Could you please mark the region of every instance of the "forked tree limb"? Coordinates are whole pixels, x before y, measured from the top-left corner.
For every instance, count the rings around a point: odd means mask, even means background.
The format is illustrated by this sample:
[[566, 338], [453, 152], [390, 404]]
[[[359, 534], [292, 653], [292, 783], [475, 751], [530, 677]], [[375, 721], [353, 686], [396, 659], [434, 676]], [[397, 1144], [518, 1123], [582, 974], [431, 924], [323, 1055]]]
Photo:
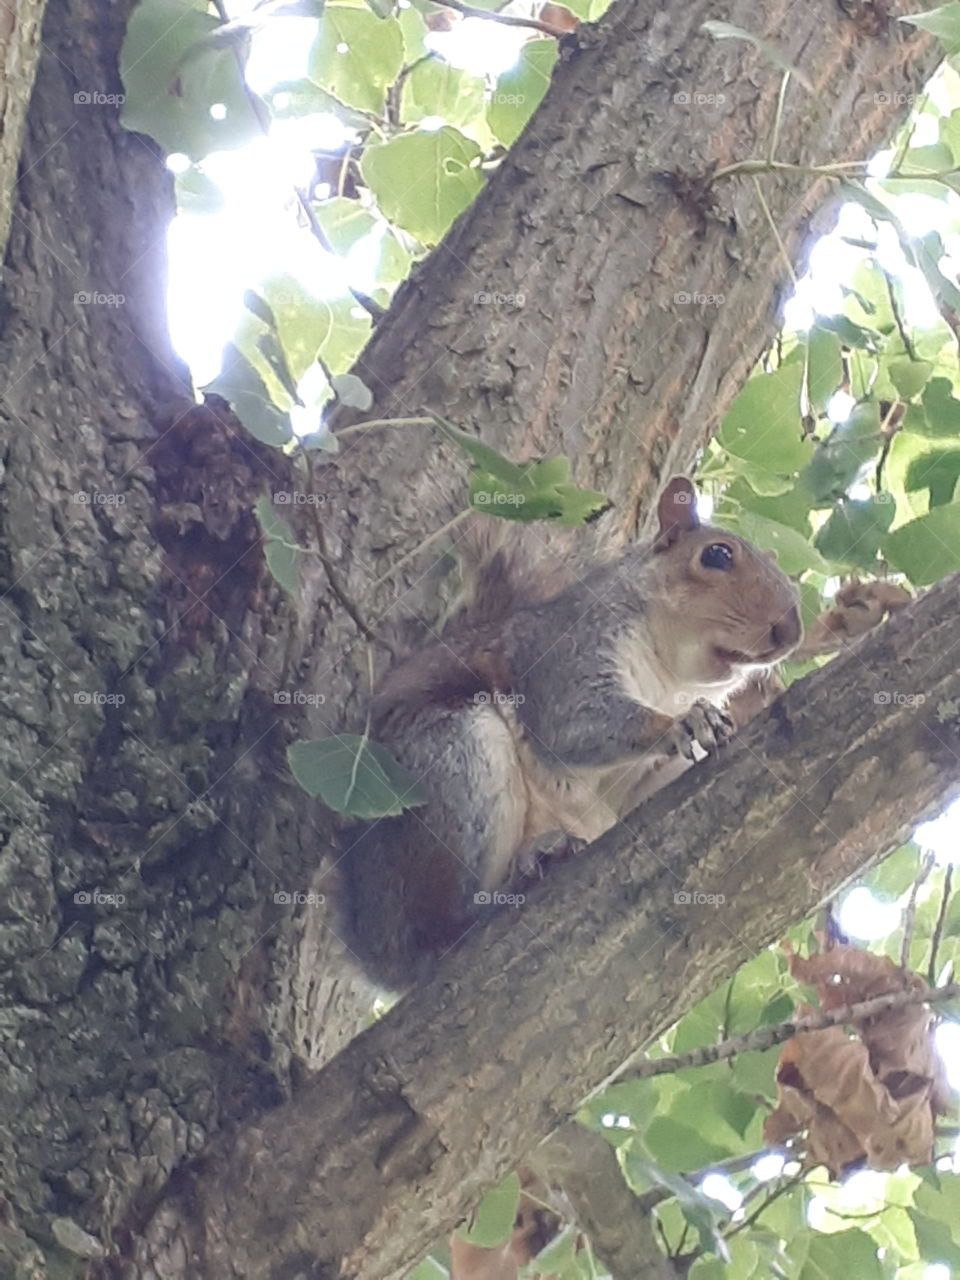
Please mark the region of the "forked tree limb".
[[[505, 910], [446, 959], [432, 981], [409, 995], [309, 1081], [296, 1098], [210, 1153], [167, 1220], [183, 1219], [188, 1201], [198, 1228], [194, 1245], [205, 1277], [357, 1276], [369, 1280], [401, 1274], [495, 1182], [636, 1057], [636, 1052], [765, 945], [906, 836], [914, 824], [960, 791], [960, 576], [939, 584], [853, 650], [796, 685], [745, 730], [719, 760], [706, 761], [656, 796], [578, 858], [554, 868], [521, 910]], [[140, 1246], [162, 1257], [163, 1211]], [[696, 905], [697, 893], [723, 901]]]

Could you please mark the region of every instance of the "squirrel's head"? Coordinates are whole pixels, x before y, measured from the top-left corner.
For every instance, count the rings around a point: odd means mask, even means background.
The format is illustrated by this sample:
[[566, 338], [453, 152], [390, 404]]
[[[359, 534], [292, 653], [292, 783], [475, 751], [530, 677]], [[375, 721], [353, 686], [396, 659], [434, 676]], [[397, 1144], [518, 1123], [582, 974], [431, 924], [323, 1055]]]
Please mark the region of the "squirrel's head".
[[798, 645], [802, 634], [797, 586], [777, 567], [775, 553], [761, 551], [733, 533], [700, 523], [696, 507], [696, 492], [690, 480], [677, 476], [665, 488], [658, 502], [659, 530], [652, 550], [652, 562], [658, 566], [659, 601], [669, 604], [669, 636], [665, 637], [681, 678], [721, 684], [783, 659]]

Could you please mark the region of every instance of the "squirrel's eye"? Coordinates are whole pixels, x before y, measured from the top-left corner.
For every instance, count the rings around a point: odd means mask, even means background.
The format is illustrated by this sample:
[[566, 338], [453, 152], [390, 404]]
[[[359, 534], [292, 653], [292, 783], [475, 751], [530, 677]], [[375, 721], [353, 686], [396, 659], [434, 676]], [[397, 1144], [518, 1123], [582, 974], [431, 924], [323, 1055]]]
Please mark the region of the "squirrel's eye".
[[705, 548], [701, 555], [700, 560], [703, 567], [710, 569], [715, 569], [728, 572], [733, 567], [734, 559], [733, 551], [729, 545], [721, 543], [714, 543]]

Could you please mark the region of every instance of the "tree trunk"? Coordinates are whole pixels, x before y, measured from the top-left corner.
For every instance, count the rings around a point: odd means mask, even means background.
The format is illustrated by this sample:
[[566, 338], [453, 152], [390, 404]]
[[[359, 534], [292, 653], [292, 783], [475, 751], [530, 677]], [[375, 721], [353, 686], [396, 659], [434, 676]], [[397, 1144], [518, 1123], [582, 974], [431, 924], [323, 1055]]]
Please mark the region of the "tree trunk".
[[[153, 146], [119, 128], [114, 107], [76, 96], [120, 93], [116, 65], [127, 0], [53, 0], [25, 137], [0, 310], [2, 489], [0, 496], [0, 647], [3, 1021], [0, 1149], [6, 1198], [0, 1276], [78, 1275], [98, 1257], [114, 1275], [154, 1274], [130, 1263], [146, 1221], [168, 1278], [203, 1275], [179, 1246], [192, 1237], [183, 1201], [165, 1200], [172, 1179], [222, 1131], [255, 1118], [289, 1096], [292, 1065], [322, 1063], [351, 1038], [365, 1012], [365, 996], [321, 907], [289, 908], [277, 892], [310, 891], [336, 840], [332, 821], [291, 783], [282, 752], [287, 741], [355, 723], [365, 686], [356, 629], [312, 570], [294, 606], [266, 576], [251, 506], [257, 495], [298, 484], [287, 459], [254, 443], [222, 407], [198, 408], [165, 332], [163, 231], [171, 212], [170, 184]], [[699, 191], [711, 166], [764, 151], [780, 75], [747, 46], [713, 42], [697, 30], [709, 6], [627, 1], [568, 43], [547, 103], [477, 204], [407, 288], [365, 355], [361, 370], [385, 411], [431, 404], [517, 455], [562, 449], [619, 504], [596, 538], [621, 539], [640, 521], [663, 469], [688, 465], [774, 328], [779, 265], [752, 187], [737, 180]], [[388, 584], [375, 580], [463, 503], [462, 472], [425, 433], [358, 440], [323, 476], [329, 539], [355, 601], [377, 621], [401, 598], [404, 616], [435, 617], [437, 585], [420, 561]], [[872, 90], [915, 90], [934, 63], [930, 45], [893, 21], [871, 34], [825, 1], [764, 11], [765, 29], [817, 80], [814, 96], [791, 88], [781, 136], [784, 159], [822, 160], [869, 153], [897, 123]], [[825, 192], [798, 182], [768, 192], [786, 244], [798, 247]], [[678, 90], [726, 95], [718, 111], [698, 114], [673, 102]], [[525, 292], [518, 311], [476, 306], [475, 291]], [[704, 311], [674, 302], [677, 293], [724, 293], [725, 305]], [[507, 1158], [507, 1138], [495, 1139], [469, 1194]], [[277, 704], [275, 695], [291, 689], [327, 697], [320, 707]], [[710, 982], [741, 959], [719, 937]], [[757, 13], [743, 0], [724, 16], [752, 28]], [[30, 51], [26, 25], [15, 31], [5, 47]], [[523, 1144], [544, 1130], [542, 1096], [536, 1125], [517, 1132]], [[447, 1186], [436, 1226], [460, 1203]], [[592, 1050], [578, 1066], [585, 1080], [599, 1060]], [[11, 87], [3, 114], [17, 125]], [[338, 1103], [351, 1106], [352, 1077]]]

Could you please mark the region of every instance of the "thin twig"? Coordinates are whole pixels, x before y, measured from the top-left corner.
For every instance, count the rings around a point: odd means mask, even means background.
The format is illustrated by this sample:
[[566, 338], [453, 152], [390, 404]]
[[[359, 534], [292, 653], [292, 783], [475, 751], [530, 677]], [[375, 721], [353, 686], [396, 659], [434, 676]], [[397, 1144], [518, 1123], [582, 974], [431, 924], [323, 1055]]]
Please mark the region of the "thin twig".
[[798, 282], [791, 260], [765, 199], [758, 179], [755, 175], [754, 184], [757, 197], [774, 237], [780, 253], [787, 267], [791, 279], [795, 288]]
[[897, 429], [890, 430], [886, 429], [898, 407], [898, 402], [894, 401], [890, 406], [880, 425], [881, 434], [883, 438], [883, 443], [874, 474], [875, 486], [878, 493], [884, 492], [884, 471]]
[[761, 1027], [719, 1043], [704, 1046], [686, 1053], [647, 1060], [618, 1078], [618, 1083], [630, 1080], [647, 1078], [711, 1064], [747, 1051], [763, 1051], [798, 1035], [877, 1016], [889, 1010], [919, 1003], [935, 1003], [960, 997], [960, 983], [953, 983], [927, 992], [907, 989], [879, 996], [834, 1010], [822, 1010], [772, 1026]]
[[[716, 169], [710, 178], [711, 182], [721, 178], [742, 175], [755, 175], [763, 173], [778, 172], [819, 177], [838, 178], [848, 177], [851, 172], [858, 172], [868, 176], [868, 161], [861, 160], [820, 165], [807, 165], [762, 159], [749, 159]], [[903, 173], [894, 170], [884, 176], [883, 181], [915, 181], [920, 178], [933, 181], [956, 176], [960, 173], [960, 165], [944, 169]]]
[[466, 508], [423, 539], [418, 545], [395, 562], [374, 585], [378, 587], [391, 578], [408, 563], [421, 554], [423, 550], [439, 538], [453, 530], [469, 516], [473, 514], [473, 508]]
[[[326, 545], [325, 534], [318, 504], [311, 504], [316, 542], [316, 553], [324, 567], [333, 594], [360, 632], [369, 643], [381, 645], [394, 660], [396, 653], [394, 646], [384, 637], [373, 630], [365, 621], [350, 598], [340, 578], [339, 572], [333, 564]], [[304, 454], [311, 491], [316, 483], [313, 461], [309, 453]]]
[[518, 17], [473, 7], [458, 0], [434, 0], [435, 3], [458, 12], [464, 16], [494, 21], [505, 25], [533, 29], [558, 39], [570, 33], [538, 19]]
[[778, 144], [786, 92], [789, 84], [790, 72], [785, 71], [781, 81], [770, 140], [768, 160], [773, 163]]
[[803, 1169], [783, 1180], [756, 1210], [741, 1221], [732, 1225], [730, 1229], [724, 1233], [724, 1238], [728, 1239], [739, 1232], [747, 1229], [753, 1225], [756, 1221], [776, 1200], [799, 1184], [807, 1172]]
[[935, 855], [929, 850], [925, 855], [921, 866], [911, 888], [909, 899], [903, 913], [903, 932], [900, 961], [901, 967], [906, 970], [909, 966], [909, 959], [914, 930], [918, 895], [921, 887], [929, 876], [935, 863]]
[[433, 417], [411, 417], [409, 418], [377, 419], [350, 425], [333, 432], [337, 439], [368, 430], [413, 425], [435, 426]]
[[910, 360], [916, 362], [918, 358], [913, 342], [906, 330], [894, 287], [894, 282], [890, 273], [881, 268], [882, 273], [886, 281], [888, 294], [892, 312], [902, 341]]
[[899, 170], [910, 148], [919, 120], [925, 111], [930, 92], [926, 90], [912, 112], [902, 142], [894, 159], [893, 170]]
[[932, 937], [928, 974], [931, 985], [935, 982], [937, 957], [951, 896], [953, 871], [953, 865], [948, 863], [945, 874], [940, 906]]

